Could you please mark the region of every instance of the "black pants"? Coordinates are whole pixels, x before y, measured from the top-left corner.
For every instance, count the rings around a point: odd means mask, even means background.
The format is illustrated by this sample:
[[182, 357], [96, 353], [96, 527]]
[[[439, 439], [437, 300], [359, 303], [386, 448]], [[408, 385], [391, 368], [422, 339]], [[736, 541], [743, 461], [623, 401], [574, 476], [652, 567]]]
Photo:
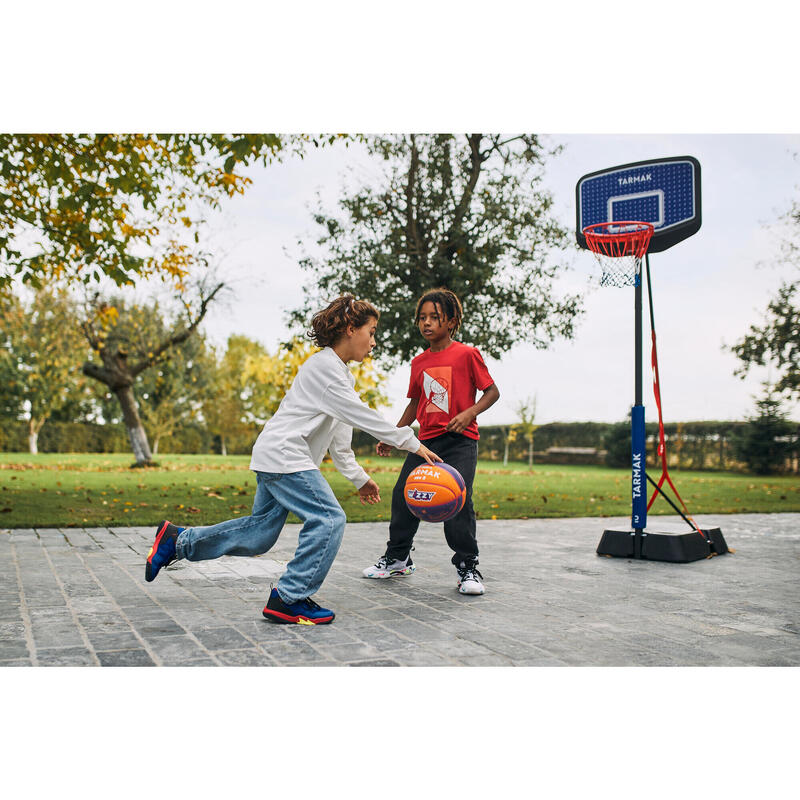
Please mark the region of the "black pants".
[[[477, 441], [457, 433], [446, 433], [423, 442], [426, 446], [443, 459], [443, 461], [459, 471], [464, 479], [467, 491], [465, 505], [456, 516], [443, 523], [446, 541], [454, 553], [452, 562], [455, 566], [462, 562], [478, 564], [478, 548], [476, 536], [476, 520], [472, 500], [472, 488], [477, 464]], [[411, 550], [414, 536], [417, 532], [420, 520], [409, 511], [404, 498], [404, 488], [408, 475], [426, 460], [415, 454], [409, 452], [393, 491], [390, 527], [386, 553], [387, 557], [405, 561]]]

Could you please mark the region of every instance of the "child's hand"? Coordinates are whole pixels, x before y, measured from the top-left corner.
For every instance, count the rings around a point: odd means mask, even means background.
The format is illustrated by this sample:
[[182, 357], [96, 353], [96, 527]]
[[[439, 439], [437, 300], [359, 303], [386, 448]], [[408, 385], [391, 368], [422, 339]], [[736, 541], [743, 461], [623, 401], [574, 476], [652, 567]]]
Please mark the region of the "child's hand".
[[419, 449], [418, 449], [415, 454], [425, 459], [429, 464], [433, 465], [437, 462], [441, 462], [444, 460], [423, 444], [421, 444]]
[[379, 442], [376, 447], [376, 451], [379, 456], [390, 456], [392, 451], [392, 446], [387, 444], [383, 442]]
[[452, 418], [446, 426], [446, 430], [450, 432], [462, 433], [474, 420], [475, 416], [468, 411], [464, 411]]
[[380, 502], [380, 492], [379, 487], [375, 481], [370, 478], [362, 487], [358, 489], [358, 492], [362, 505], [368, 504], [375, 504]]

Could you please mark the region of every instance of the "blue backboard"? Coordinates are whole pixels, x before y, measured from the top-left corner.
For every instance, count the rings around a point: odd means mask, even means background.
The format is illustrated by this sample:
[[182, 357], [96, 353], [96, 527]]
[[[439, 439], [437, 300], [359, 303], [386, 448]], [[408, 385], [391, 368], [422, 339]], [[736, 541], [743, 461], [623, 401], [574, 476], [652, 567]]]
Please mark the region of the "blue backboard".
[[655, 229], [647, 252], [660, 252], [697, 232], [701, 225], [701, 202], [700, 163], [690, 155], [638, 162], [612, 167], [585, 175], [578, 182], [576, 188], [576, 239], [582, 248], [588, 247], [582, 231], [590, 224], [625, 220], [651, 222]]

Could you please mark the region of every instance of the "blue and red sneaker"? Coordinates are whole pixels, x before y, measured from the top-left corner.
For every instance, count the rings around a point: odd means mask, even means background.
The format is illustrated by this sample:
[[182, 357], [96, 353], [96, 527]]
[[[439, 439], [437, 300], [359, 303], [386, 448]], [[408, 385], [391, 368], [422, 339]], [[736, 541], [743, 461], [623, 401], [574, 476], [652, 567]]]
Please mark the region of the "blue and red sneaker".
[[145, 580], [149, 582], [154, 580], [161, 568], [175, 560], [176, 554], [176, 540], [179, 534], [186, 529], [174, 525], [165, 519], [158, 526], [154, 542], [146, 561]]
[[283, 624], [303, 624], [307, 625], [322, 624], [328, 624], [333, 621], [335, 615], [333, 611], [321, 607], [309, 598], [290, 604], [286, 604], [281, 600], [276, 588], [272, 588], [268, 601], [262, 613], [265, 618], [272, 622]]

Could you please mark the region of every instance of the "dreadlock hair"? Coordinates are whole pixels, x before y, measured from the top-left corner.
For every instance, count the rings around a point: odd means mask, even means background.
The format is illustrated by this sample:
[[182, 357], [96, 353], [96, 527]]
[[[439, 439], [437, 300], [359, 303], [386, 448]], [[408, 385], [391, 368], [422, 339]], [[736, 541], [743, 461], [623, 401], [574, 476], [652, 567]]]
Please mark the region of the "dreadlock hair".
[[347, 293], [332, 301], [325, 309], [318, 312], [312, 317], [311, 327], [306, 334], [317, 346], [322, 347], [331, 346], [343, 336], [350, 325], [357, 328], [362, 326], [372, 319], [379, 320], [380, 312], [370, 303], [364, 300], [356, 300], [352, 294]]
[[417, 302], [415, 314], [415, 321], [418, 321], [422, 307], [425, 302], [432, 302], [439, 312], [449, 320], [455, 322], [451, 333], [455, 333], [460, 327], [463, 315], [462, 306], [456, 294], [447, 288], [439, 287], [439, 288], [426, 291]]

